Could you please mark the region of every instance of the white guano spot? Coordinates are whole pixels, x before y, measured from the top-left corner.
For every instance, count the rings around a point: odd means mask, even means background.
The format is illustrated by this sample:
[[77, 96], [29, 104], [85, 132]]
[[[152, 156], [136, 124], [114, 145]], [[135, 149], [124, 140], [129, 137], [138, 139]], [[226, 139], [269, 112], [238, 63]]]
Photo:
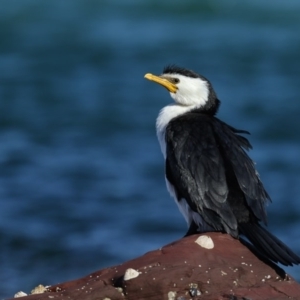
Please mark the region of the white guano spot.
[[[31, 294], [40, 294], [46, 292], [48, 287], [50, 286], [44, 286], [41, 284], [40, 284], [31, 291]], [[58, 291], [57, 289], [59, 288], [57, 288], [56, 291]]]
[[134, 278], [138, 277], [140, 273], [137, 270], [130, 268], [126, 270], [124, 276], [124, 280], [127, 281]]
[[210, 239], [212, 238], [206, 235], [201, 235], [203, 236], [198, 237], [195, 242], [196, 243], [202, 247], [208, 249], [212, 249], [214, 248], [214, 244], [212, 239]]
[[173, 291], [169, 291], [168, 294], [168, 300], [175, 300], [176, 294], [177, 293]]
[[27, 294], [22, 291], [20, 291], [14, 295], [14, 298], [17, 298], [27, 296]]

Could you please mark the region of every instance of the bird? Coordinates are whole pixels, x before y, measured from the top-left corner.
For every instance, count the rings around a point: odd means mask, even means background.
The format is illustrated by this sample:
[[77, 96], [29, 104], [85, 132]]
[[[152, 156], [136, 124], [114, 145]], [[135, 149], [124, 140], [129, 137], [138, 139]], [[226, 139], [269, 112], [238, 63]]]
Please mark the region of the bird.
[[165, 162], [165, 178], [168, 191], [175, 200], [188, 225], [186, 236], [193, 234], [213, 231], [226, 233], [237, 239], [245, 237], [262, 257], [274, 263], [280, 263], [287, 266], [300, 264], [300, 257], [274, 235], [266, 229], [267, 223], [266, 205], [272, 200], [265, 189], [253, 161], [247, 153], [252, 147], [249, 141], [245, 136], [250, 132], [232, 127], [216, 117], [219, 108], [221, 103], [210, 81], [203, 76], [191, 70], [174, 65], [167, 65], [161, 75], [145, 74], [144, 78], [159, 84], [168, 90], [174, 102], [164, 107], [160, 111], [156, 121], [156, 130], [158, 139]]

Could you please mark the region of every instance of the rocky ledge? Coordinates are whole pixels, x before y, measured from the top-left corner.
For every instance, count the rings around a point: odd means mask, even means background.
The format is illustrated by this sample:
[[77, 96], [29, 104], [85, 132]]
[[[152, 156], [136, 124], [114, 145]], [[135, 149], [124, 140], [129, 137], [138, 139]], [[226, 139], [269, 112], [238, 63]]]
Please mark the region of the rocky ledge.
[[145, 299], [150, 300], [166, 299], [171, 300], [194, 300], [198, 299], [205, 300], [259, 300], [300, 299], [300, 285], [280, 268], [272, 264], [266, 264], [250, 251], [244, 244], [228, 235], [219, 233], [207, 233], [187, 237], [154, 251], [149, 252], [142, 256], [119, 265], [100, 270], [80, 279], [40, 289], [42, 293], [22, 297], [22, 300], [76, 299], [85, 300], [141, 300]]

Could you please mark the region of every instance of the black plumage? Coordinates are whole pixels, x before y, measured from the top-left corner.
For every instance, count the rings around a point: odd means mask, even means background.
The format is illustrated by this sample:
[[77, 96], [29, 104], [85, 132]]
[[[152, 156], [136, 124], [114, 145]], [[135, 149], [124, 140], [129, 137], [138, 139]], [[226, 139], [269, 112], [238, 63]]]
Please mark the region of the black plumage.
[[[159, 118], [158, 127], [158, 135], [163, 134], [164, 142], [160, 142], [163, 149], [165, 141], [165, 154], [166, 178], [175, 193], [174, 197], [180, 206], [185, 207], [184, 200], [188, 207], [184, 213], [189, 224], [188, 234], [208, 230], [225, 232], [237, 238], [244, 234], [248, 239], [265, 258], [287, 265], [300, 264], [300, 258], [277, 238], [265, 229], [261, 223], [267, 224], [267, 216], [265, 207], [270, 198], [263, 185], [255, 168], [254, 163], [246, 153], [252, 146], [244, 135], [247, 131], [235, 129], [215, 117], [219, 107], [220, 103], [209, 81], [204, 77], [192, 71], [174, 66], [168, 66], [158, 79], [146, 77], [163, 85], [171, 91], [171, 95], [175, 100], [178, 110], [182, 109], [182, 113], [176, 113], [167, 123], [163, 129], [160, 128], [162, 122]], [[195, 100], [189, 102], [187, 98], [196, 96], [185, 89], [189, 85], [196, 90], [196, 84], [200, 84], [198, 90], [203, 94], [198, 106]], [[158, 117], [168, 119], [160, 116], [168, 110], [174, 110], [174, 106], [170, 106]], [[194, 218], [195, 214], [199, 216], [199, 221]], [[188, 81], [188, 77], [194, 80]]]
[[[252, 160], [246, 154], [244, 149], [251, 147], [247, 139], [238, 134], [236, 130], [217, 119], [198, 112], [189, 112], [171, 120], [166, 129], [167, 155], [166, 162], [167, 178], [176, 189], [179, 199], [184, 198], [194, 211], [201, 212], [204, 221], [217, 230], [222, 228], [234, 237], [238, 237], [238, 223], [253, 220], [262, 220], [266, 223], [266, 214], [264, 204], [268, 197], [255, 171]], [[215, 214], [215, 218], [210, 217]]]

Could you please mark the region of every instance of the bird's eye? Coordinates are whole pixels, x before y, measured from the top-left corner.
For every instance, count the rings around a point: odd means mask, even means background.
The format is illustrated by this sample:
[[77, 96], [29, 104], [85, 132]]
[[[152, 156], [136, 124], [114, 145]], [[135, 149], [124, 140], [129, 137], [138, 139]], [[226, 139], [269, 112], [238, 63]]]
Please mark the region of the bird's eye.
[[173, 81], [175, 84], [179, 83], [181, 81], [177, 78], [174, 78]]

